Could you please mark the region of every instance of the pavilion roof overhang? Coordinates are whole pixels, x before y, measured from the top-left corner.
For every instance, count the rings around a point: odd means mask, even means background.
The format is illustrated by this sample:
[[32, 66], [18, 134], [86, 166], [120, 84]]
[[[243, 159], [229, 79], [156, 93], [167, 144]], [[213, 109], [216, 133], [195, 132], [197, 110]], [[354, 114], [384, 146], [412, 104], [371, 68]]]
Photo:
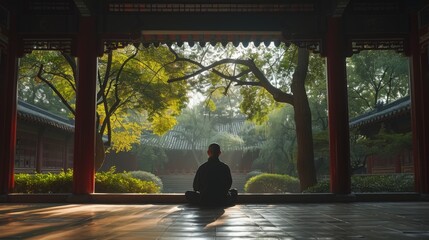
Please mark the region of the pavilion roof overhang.
[[194, 0], [90, 0], [5, 0], [0, 5], [9, 10], [16, 12], [18, 16], [18, 33], [24, 47], [23, 52], [29, 52], [35, 49], [53, 49], [74, 52], [79, 26], [79, 17], [90, 16], [96, 19], [101, 52], [124, 44], [140, 42], [146, 44], [193, 42], [219, 42], [224, 43], [253, 42], [257, 45], [263, 42], [292, 42], [315, 51], [324, 52], [324, 39], [327, 32], [327, 16], [342, 17], [344, 21], [344, 29], [349, 55], [367, 49], [392, 49], [405, 53], [409, 34], [409, 13], [420, 11], [420, 26], [429, 26], [429, 8], [426, 0], [314, 0], [220, 0], [205, 2]]
[[22, 101], [18, 101], [17, 110], [17, 115], [19, 119], [35, 124], [43, 125], [48, 126], [68, 132], [74, 132], [74, 121], [57, 115], [50, 112], [28, 103]]
[[349, 123], [350, 128], [358, 128], [367, 126], [375, 123], [379, 123], [387, 120], [397, 118], [404, 115], [410, 115], [411, 107], [411, 102], [410, 95], [402, 98], [388, 104], [380, 106], [373, 110], [363, 114], [350, 120]]

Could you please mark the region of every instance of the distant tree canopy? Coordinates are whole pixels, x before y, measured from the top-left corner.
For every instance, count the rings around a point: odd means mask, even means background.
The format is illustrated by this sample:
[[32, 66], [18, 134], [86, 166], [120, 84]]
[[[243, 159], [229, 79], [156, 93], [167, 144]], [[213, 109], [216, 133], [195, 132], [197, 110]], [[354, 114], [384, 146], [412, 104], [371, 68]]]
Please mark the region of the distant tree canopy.
[[[168, 79], [175, 76], [173, 69], [164, 66], [163, 64], [173, 57], [167, 48], [152, 48], [138, 49], [131, 45], [124, 48], [109, 52], [99, 59], [97, 82], [97, 131], [100, 136], [107, 135], [110, 149], [116, 151], [129, 150], [132, 144], [140, 142], [140, 136], [143, 129], [151, 129], [158, 134], [164, 133], [173, 127], [176, 122], [175, 118], [184, 106], [187, 100], [187, 84], [167, 84]], [[64, 53], [52, 51], [35, 51], [22, 58], [19, 75], [19, 98], [26, 101], [60, 114], [66, 114], [71, 118], [75, 112], [75, 101], [77, 81], [77, 62], [75, 58]]]
[[362, 51], [361, 53], [355, 54], [349, 59], [347, 63], [349, 98], [349, 107], [350, 117], [355, 117], [367, 111], [375, 108], [380, 104], [386, 104], [405, 96], [409, 94], [409, 78], [408, 61], [406, 57], [401, 57], [399, 54], [392, 51]]

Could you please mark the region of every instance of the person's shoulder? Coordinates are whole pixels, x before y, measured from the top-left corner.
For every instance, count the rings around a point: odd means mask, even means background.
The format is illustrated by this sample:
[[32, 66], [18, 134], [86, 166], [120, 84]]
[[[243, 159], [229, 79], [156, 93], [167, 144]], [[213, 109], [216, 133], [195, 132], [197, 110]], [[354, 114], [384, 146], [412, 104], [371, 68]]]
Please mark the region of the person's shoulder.
[[198, 167], [200, 168], [204, 168], [208, 167], [209, 162], [205, 162]]
[[223, 167], [228, 168], [230, 167], [225, 163], [221, 161], [220, 162], [220, 163]]

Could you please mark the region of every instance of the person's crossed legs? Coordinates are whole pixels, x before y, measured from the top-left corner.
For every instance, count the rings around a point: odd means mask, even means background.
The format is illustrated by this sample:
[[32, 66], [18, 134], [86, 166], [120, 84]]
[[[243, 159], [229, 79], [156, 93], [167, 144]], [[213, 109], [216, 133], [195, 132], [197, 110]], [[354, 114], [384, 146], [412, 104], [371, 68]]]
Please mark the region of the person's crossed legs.
[[185, 194], [187, 200], [190, 204], [201, 205], [225, 205], [229, 206], [230, 205], [234, 205], [237, 201], [238, 195], [238, 191], [235, 189], [230, 189], [224, 199], [221, 200], [223, 201], [211, 201], [212, 199], [203, 199], [200, 192], [192, 191], [187, 191]]

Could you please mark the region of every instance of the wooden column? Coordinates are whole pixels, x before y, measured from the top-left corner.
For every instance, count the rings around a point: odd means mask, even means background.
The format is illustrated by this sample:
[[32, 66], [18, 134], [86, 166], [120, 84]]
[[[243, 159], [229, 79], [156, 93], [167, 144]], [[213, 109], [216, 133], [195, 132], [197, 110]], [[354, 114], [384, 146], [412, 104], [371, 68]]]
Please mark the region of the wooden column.
[[96, 89], [97, 67], [97, 56], [96, 23], [94, 17], [81, 17], [79, 29], [77, 50], [78, 64], [78, 78], [76, 102], [75, 130], [74, 147], [74, 159], [73, 194], [79, 195], [93, 193], [95, 189], [95, 171], [94, 167], [95, 153], [95, 137], [96, 105]]
[[420, 42], [418, 23], [418, 18], [417, 14], [412, 14], [410, 21], [410, 48], [411, 92], [411, 101], [412, 107], [411, 109], [413, 137], [413, 153], [415, 180], [415, 192], [429, 194], [429, 74], [428, 58], [429, 58], [427, 44], [424, 48]]
[[17, 72], [18, 66], [17, 47], [17, 43], [15, 23], [15, 17], [10, 15], [10, 25], [7, 48], [2, 50], [0, 56], [0, 194], [7, 194], [12, 192], [14, 184], [14, 168], [16, 145], [17, 103]]
[[341, 18], [336, 18], [332, 17], [328, 19], [328, 28], [326, 40], [326, 51], [327, 57], [326, 61], [327, 67], [328, 103], [328, 114], [330, 154], [330, 170], [331, 192], [338, 194], [349, 194], [351, 190], [350, 169], [349, 123], [348, 114], [348, 98], [347, 89], [346, 66], [346, 62], [345, 41], [342, 26], [342, 22]]

